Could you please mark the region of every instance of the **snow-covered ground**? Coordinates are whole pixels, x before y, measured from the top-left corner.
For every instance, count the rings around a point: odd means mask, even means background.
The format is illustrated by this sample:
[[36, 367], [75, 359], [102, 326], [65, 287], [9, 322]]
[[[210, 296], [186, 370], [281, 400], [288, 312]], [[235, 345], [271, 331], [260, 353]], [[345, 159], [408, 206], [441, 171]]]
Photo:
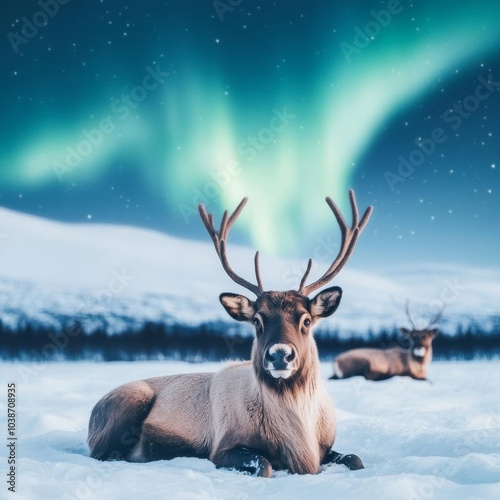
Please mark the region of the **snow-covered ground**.
[[[56, 330], [65, 320], [78, 318], [90, 330], [103, 325], [110, 334], [139, 327], [146, 321], [192, 324], [229, 319], [216, 297], [223, 291], [245, 292], [228, 278], [222, 270], [208, 237], [205, 243], [171, 237], [155, 231], [129, 227], [95, 224], [63, 224], [0, 208], [0, 320], [5, 324], [14, 327], [25, 321], [49, 324]], [[477, 322], [486, 330], [490, 330], [493, 319], [500, 311], [500, 270], [453, 266], [442, 262], [417, 268], [411, 265], [367, 273], [355, 269], [355, 258], [334, 282], [345, 290], [341, 305], [335, 316], [322, 323], [344, 335], [407, 325], [403, 305], [407, 297], [411, 298], [415, 317], [421, 310], [423, 324], [430, 313], [446, 303], [446, 313], [440, 326], [446, 331], [453, 332], [457, 323]], [[265, 289], [281, 290], [296, 289], [304, 270], [305, 262], [262, 256], [261, 263]], [[231, 262], [236, 271], [250, 278], [253, 274], [253, 250], [232, 245], [229, 250]], [[327, 261], [315, 262], [311, 277], [316, 278], [327, 268], [338, 248], [334, 248]]]
[[[99, 462], [89, 458], [85, 442], [87, 421], [93, 405], [107, 391], [126, 381], [165, 374], [217, 370], [221, 364], [191, 364], [170, 362], [98, 363], [93, 362], [38, 364], [3, 363], [2, 379], [17, 382], [18, 449], [17, 493], [9, 495], [6, 489], [4, 459], [1, 468], [3, 476], [0, 498], [33, 499], [232, 499], [305, 499], [326, 498], [361, 499], [492, 499], [500, 497], [500, 403], [498, 388], [500, 366], [498, 362], [477, 361], [473, 362], [434, 362], [429, 370], [433, 385], [401, 377], [378, 383], [358, 378], [340, 381], [325, 381], [336, 406], [339, 423], [335, 450], [356, 453], [364, 460], [366, 470], [351, 472], [342, 466], [330, 466], [317, 476], [298, 476], [280, 472], [270, 479], [250, 477], [231, 471], [218, 470], [207, 460], [185, 458], [142, 464], [119, 462]], [[6, 395], [0, 398], [1, 430], [6, 430]], [[324, 380], [330, 373], [330, 365], [323, 364], [322, 369]]]

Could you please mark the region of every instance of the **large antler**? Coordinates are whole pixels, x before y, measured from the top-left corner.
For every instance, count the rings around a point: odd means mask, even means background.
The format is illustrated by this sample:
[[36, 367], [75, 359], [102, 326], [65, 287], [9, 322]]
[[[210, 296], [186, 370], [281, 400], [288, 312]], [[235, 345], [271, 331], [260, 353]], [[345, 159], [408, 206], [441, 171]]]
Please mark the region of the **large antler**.
[[215, 249], [224, 269], [232, 280], [251, 291], [258, 296], [263, 292], [262, 282], [261, 282], [259, 266], [259, 252], [256, 252], [254, 261], [257, 286], [251, 283], [236, 274], [231, 268], [227, 259], [226, 250], [226, 243], [228, 234], [233, 224], [243, 209], [249, 198], [245, 197], [240, 203], [230, 217], [228, 217], [228, 210], [224, 211], [219, 231], [216, 231], [214, 226], [213, 213], [207, 214], [204, 204], [199, 204], [199, 213], [204, 224], [213, 241]]
[[405, 310], [407, 317], [412, 329], [416, 331], [416, 327], [412, 319], [410, 312], [410, 300], [408, 299], [407, 298], [406, 303]]
[[326, 201], [333, 213], [340, 227], [342, 235], [341, 247], [337, 256], [329, 268], [321, 278], [309, 285], [305, 286], [305, 283], [311, 269], [313, 259], [309, 259], [308, 265], [299, 287], [299, 293], [307, 296], [315, 290], [321, 287], [333, 279], [343, 268], [351, 256], [353, 252], [358, 238], [368, 222], [373, 211], [373, 207], [369, 206], [366, 210], [360, 222], [359, 219], [359, 213], [354, 192], [351, 188], [349, 195], [352, 211], [352, 217], [353, 219], [351, 227], [349, 227], [341, 212], [331, 198], [327, 197]]

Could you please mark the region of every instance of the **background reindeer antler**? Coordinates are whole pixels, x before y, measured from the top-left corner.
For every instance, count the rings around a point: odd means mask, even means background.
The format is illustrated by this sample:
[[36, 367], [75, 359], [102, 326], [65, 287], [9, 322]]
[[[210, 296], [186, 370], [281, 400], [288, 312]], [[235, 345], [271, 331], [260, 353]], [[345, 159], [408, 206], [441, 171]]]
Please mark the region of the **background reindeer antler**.
[[412, 319], [410, 312], [410, 299], [407, 299], [406, 301], [405, 310], [407, 317], [412, 329], [416, 331], [416, 327]]
[[[433, 326], [438, 323], [442, 316], [446, 306], [444, 303], [440, 309], [430, 321], [424, 329], [424, 330], [428, 330], [429, 329]], [[416, 327], [414, 322], [410, 314], [410, 299], [407, 299], [406, 302], [405, 310], [406, 312], [407, 318], [413, 330], [418, 330]]]
[[428, 329], [437, 324], [440, 320], [442, 316], [445, 309], [446, 305], [444, 302], [442, 306], [440, 309], [436, 314], [434, 317], [427, 326], [426, 329]]

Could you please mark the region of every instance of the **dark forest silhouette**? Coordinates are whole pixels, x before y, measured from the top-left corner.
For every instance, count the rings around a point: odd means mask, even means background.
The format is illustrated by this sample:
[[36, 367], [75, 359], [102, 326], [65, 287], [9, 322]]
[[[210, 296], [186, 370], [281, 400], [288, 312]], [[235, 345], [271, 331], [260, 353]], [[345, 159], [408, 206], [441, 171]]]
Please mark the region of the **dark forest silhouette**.
[[[230, 359], [249, 359], [253, 336], [237, 334], [233, 335], [224, 334], [229, 328], [228, 323], [211, 323], [195, 327], [146, 322], [138, 331], [128, 331], [118, 334], [108, 334], [103, 330], [86, 333], [79, 322], [70, 322], [58, 333], [51, 327], [26, 323], [13, 331], [0, 321], [0, 359], [37, 361], [97, 359], [107, 361], [166, 359], [192, 361], [216, 361]], [[459, 326], [454, 335], [440, 334], [434, 342], [434, 359], [461, 359], [492, 358], [500, 355], [500, 316], [491, 331], [485, 331], [476, 325], [465, 327]], [[405, 347], [405, 341], [396, 329], [377, 332], [369, 332], [348, 338], [340, 337], [337, 331], [317, 330], [315, 335], [321, 359], [326, 360], [346, 350], [359, 347], [389, 347], [399, 345]]]

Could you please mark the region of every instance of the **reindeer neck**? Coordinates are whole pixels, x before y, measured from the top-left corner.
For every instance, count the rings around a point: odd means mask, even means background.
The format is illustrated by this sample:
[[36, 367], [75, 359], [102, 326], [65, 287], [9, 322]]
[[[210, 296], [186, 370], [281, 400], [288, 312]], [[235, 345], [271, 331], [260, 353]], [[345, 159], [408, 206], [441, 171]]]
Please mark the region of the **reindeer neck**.
[[407, 350], [406, 366], [407, 374], [415, 378], [421, 379], [426, 378], [427, 374], [427, 368], [432, 359], [432, 347], [429, 347], [423, 358], [419, 358], [414, 356], [411, 350]]
[[251, 362], [258, 391], [262, 393], [263, 398], [266, 399], [268, 394], [274, 398], [282, 399], [284, 403], [298, 399], [310, 399], [317, 391], [321, 383], [320, 376], [320, 369], [317, 349], [315, 344], [312, 344], [310, 352], [310, 361], [289, 379], [275, 379], [263, 369], [262, 365], [257, 358], [255, 352], [252, 352]]
[[280, 390], [261, 383], [256, 377], [256, 389], [262, 412], [261, 423], [259, 430], [263, 440], [272, 449], [277, 461], [277, 468], [288, 468], [292, 473], [309, 474], [314, 474], [319, 471], [320, 459], [320, 448], [317, 438], [317, 427], [320, 416], [321, 380], [318, 366], [317, 370], [309, 372], [307, 377], [300, 383], [284, 387]]
[[422, 357], [417, 357], [413, 354], [413, 350], [411, 349], [408, 350], [408, 359], [410, 363], [414, 363], [418, 364], [425, 365], [429, 364], [431, 362], [433, 353], [432, 348], [432, 344], [426, 351], [425, 355]]

